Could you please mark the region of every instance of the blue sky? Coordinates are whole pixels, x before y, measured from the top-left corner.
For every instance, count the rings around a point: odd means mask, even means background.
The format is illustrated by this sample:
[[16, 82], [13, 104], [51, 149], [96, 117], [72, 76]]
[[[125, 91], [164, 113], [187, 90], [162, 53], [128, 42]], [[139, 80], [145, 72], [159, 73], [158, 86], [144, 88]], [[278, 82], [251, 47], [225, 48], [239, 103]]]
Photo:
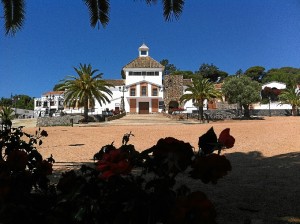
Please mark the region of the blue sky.
[[158, 61], [166, 58], [179, 69], [196, 71], [202, 63], [212, 63], [224, 71], [233, 74], [239, 69], [245, 70], [250, 67], [258, 65], [263, 66], [267, 69], [288, 66], [300, 68], [300, 0], [294, 0], [197, 0], [186, 0], [183, 13], [178, 21], [165, 22], [162, 15], [162, 6], [160, 2], [153, 6], [149, 6], [141, 0], [111, 0], [110, 22], [106, 28], [94, 29], [90, 28], [87, 8], [81, 0], [70, 0], [66, 1], [56, 0], [47, 1], [41, 0], [26, 0], [26, 19], [23, 29], [13, 37], [4, 36], [3, 20], [0, 20], [1, 25], [0, 48], [0, 97], [8, 97], [12, 94], [24, 94], [34, 97], [38, 97], [46, 91], [52, 90], [53, 86], [68, 75], [75, 75], [74, 67], [78, 67], [80, 63], [91, 64], [94, 69], [99, 69], [105, 79], [119, 79], [121, 68], [138, 56], [138, 47], [144, 42], [150, 49], [150, 56]]

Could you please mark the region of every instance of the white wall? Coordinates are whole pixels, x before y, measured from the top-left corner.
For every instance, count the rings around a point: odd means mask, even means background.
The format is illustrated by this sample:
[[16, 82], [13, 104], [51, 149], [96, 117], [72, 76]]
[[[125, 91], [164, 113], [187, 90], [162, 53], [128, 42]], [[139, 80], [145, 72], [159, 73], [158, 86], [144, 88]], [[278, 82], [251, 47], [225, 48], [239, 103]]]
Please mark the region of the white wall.
[[266, 87], [281, 89], [285, 89], [286, 88], [286, 84], [284, 83], [274, 81], [272, 82], [267, 83], [263, 85], [262, 84], [262, 89], [264, 89]]

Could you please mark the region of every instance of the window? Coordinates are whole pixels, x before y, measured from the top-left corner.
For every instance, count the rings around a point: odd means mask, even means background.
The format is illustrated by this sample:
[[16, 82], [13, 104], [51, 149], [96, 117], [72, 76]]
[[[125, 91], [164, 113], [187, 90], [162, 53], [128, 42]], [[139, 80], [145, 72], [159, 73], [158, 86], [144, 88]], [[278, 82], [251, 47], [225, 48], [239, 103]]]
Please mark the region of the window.
[[159, 101], [159, 109], [164, 109], [164, 101]]
[[158, 71], [152, 72], [143, 71], [141, 72], [134, 72], [130, 71], [129, 74], [129, 76], [142, 76], [140, 75], [145, 76], [159, 76], [159, 72]]
[[147, 96], [147, 87], [146, 86], [142, 86], [141, 89], [141, 95], [143, 96]]
[[40, 107], [41, 105], [41, 101], [36, 101], [36, 107]]
[[158, 93], [157, 88], [152, 88], [152, 96], [158, 96]]
[[141, 55], [147, 56], [145, 55], [147, 55], [147, 51], [141, 51]]
[[136, 91], [135, 93], [135, 88], [130, 88], [130, 96], [135, 96], [136, 94], [135, 95]]

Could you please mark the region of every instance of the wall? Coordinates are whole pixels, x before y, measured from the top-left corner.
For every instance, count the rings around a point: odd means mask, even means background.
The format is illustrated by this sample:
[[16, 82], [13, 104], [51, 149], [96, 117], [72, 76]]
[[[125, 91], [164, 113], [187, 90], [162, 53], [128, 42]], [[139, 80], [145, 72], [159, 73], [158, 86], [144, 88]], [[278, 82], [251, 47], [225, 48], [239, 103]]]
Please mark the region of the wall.
[[37, 127], [57, 126], [71, 126], [71, 119], [73, 119], [73, 124], [79, 123], [79, 120], [83, 119], [83, 116], [79, 115], [71, 116], [73, 115], [64, 115], [66, 116], [52, 117], [38, 117], [37, 120]]
[[[164, 78], [164, 99], [165, 109], [168, 110], [170, 101], [176, 101], [179, 103], [181, 97], [183, 93], [183, 76], [181, 75], [165, 75]], [[182, 107], [182, 105], [179, 106]]]

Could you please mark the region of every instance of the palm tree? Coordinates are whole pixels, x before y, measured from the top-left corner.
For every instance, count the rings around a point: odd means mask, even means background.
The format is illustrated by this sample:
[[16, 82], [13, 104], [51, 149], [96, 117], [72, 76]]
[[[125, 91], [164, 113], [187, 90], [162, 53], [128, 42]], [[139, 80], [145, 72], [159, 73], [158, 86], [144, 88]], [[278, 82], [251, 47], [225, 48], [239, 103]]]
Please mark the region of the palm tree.
[[180, 102], [184, 102], [185, 103], [190, 100], [191, 100], [195, 103], [194, 104], [198, 106], [198, 119], [204, 120], [203, 119], [203, 111], [204, 101], [205, 99], [210, 100], [214, 98], [221, 98], [222, 95], [220, 91], [216, 90], [213, 83], [212, 83], [207, 79], [199, 78], [195, 78], [197, 79], [193, 79], [193, 81], [191, 85], [187, 85], [185, 92], [189, 92], [184, 94], [180, 97]]
[[102, 103], [110, 103], [109, 97], [113, 94], [107, 87], [113, 86], [102, 79], [102, 73], [94, 75], [99, 70], [92, 70], [92, 66], [84, 64], [84, 65], [80, 64], [79, 68], [74, 68], [79, 77], [73, 76], [68, 76], [59, 83], [63, 84], [57, 90], [65, 90], [64, 96], [64, 100], [67, 105], [68, 103], [74, 107], [75, 105], [84, 107], [84, 121], [87, 122], [88, 120], [88, 110], [89, 106], [95, 106], [95, 98], [102, 107]]
[[[25, 0], [1, 0], [2, 6], [3, 6], [5, 25], [6, 35], [13, 35], [22, 28], [25, 18]], [[88, 9], [90, 17], [90, 24], [94, 29], [98, 24], [98, 29], [101, 24], [104, 28], [109, 22], [110, 0], [83, 0]], [[163, 13], [165, 20], [170, 20], [173, 18], [178, 19], [183, 10], [185, 0], [162, 0], [163, 6]], [[150, 5], [157, 2], [157, 0], [145, 0], [146, 3]]]
[[297, 107], [299, 107], [300, 105], [300, 90], [296, 91], [295, 88], [291, 87], [292, 88], [288, 88], [284, 90], [283, 90], [279, 96], [280, 104], [290, 104], [292, 107], [292, 115], [295, 116], [297, 115]]
[[9, 129], [11, 127], [12, 123], [13, 115], [12, 115], [14, 111], [11, 107], [7, 106], [3, 106], [1, 110], [0, 111], [0, 115], [2, 126], [2, 130], [4, 125], [6, 129]]

